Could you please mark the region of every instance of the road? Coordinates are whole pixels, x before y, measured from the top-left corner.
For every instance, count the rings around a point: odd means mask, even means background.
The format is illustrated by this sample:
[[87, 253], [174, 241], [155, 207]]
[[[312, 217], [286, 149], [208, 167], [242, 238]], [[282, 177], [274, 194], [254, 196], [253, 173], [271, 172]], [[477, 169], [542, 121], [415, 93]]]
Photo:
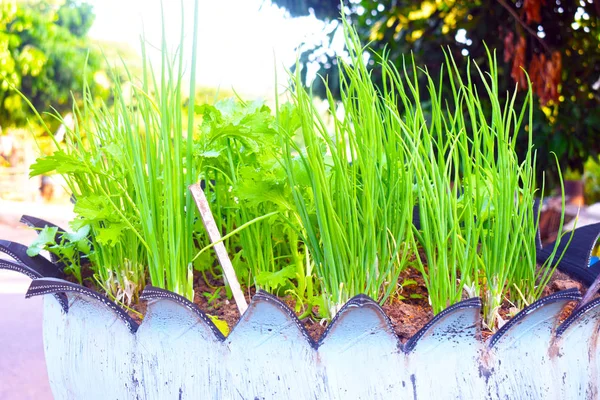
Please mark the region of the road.
[[42, 298], [25, 299], [24, 294], [31, 280], [14, 272], [0, 271], [0, 400], [41, 400], [52, 399], [44, 357], [42, 334]]
[[[0, 270], [0, 400], [48, 400], [52, 399], [44, 357], [42, 333], [42, 298], [25, 299], [25, 293], [30, 283], [30, 279], [15, 272]], [[19, 203], [0, 200], [0, 238], [25, 244], [31, 243], [36, 233], [18, 223], [21, 214], [27, 214], [46, 219], [65, 227], [72, 216], [69, 205], [49, 205], [42, 203]]]

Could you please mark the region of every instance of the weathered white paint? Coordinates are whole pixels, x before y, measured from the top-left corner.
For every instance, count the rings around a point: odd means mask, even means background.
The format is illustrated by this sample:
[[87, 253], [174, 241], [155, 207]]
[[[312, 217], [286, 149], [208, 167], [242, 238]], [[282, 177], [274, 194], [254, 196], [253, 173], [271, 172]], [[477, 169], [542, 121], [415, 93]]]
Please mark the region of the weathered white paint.
[[138, 393], [139, 399], [178, 399], [180, 392], [186, 395], [181, 398], [207, 399], [221, 397], [220, 387], [217, 383], [220, 379], [222, 361], [218, 361], [221, 355], [221, 343], [206, 323], [197, 315], [174, 301], [164, 300], [150, 300], [145, 320], [136, 333], [137, 341], [137, 355], [136, 380], [140, 383]]
[[495, 342], [487, 354], [487, 373], [489, 373], [489, 397], [493, 399], [505, 399], [517, 390], [527, 399], [557, 399], [558, 382], [553, 380], [552, 368], [549, 351], [554, 329], [556, 328], [556, 319], [563, 308], [573, 297], [561, 298], [555, 296], [555, 301], [547, 302], [531, 308], [526, 312], [515, 318], [508, 330]]
[[50, 383], [55, 399], [135, 399], [137, 391], [132, 376], [138, 364], [136, 346], [136, 338], [111, 310], [92, 298], [79, 294], [68, 293], [69, 311], [65, 314], [54, 297], [46, 295], [45, 302], [44, 329], [44, 345]]
[[169, 292], [151, 288], [143, 295], [149, 302], [147, 315], [136, 333], [109, 304], [81, 292], [68, 292], [69, 310], [66, 314], [53, 296], [45, 296], [44, 338], [51, 385], [56, 399], [336, 399], [591, 399], [597, 397], [599, 367], [597, 354], [600, 299], [582, 309], [557, 330], [559, 312], [567, 302], [579, 297], [573, 292], [556, 294], [533, 305], [487, 342], [480, 341], [479, 301], [471, 299], [443, 312], [404, 346], [398, 340], [381, 308], [365, 296], [354, 298], [340, 311], [319, 344], [312, 342], [291, 311], [277, 299], [262, 293], [257, 294], [240, 321], [227, 338], [223, 338], [204, 314], [188, 301]]
[[[352, 300], [341, 309], [333, 322], [325, 333], [316, 354], [320, 362], [322, 377], [326, 390], [322, 398], [356, 399], [411, 398], [407, 396], [411, 391], [407, 367], [400, 343], [395, 335], [388, 319], [377, 304], [364, 295]], [[377, 379], [369, 379], [370, 375]]]
[[260, 293], [251, 304], [231, 333], [223, 343], [221, 357], [223, 369], [222, 381], [218, 383], [223, 386], [223, 398], [278, 399], [307, 398], [319, 398], [316, 394], [321, 393], [323, 386], [317, 373], [315, 352], [294, 314], [277, 299]]
[[414, 340], [414, 349], [408, 353], [406, 364], [410, 372], [410, 382], [419, 398], [426, 399], [446, 398], [451, 399], [485, 399], [485, 380], [481, 379], [479, 368], [479, 357], [483, 352], [484, 344], [479, 340], [481, 323], [480, 318], [480, 302], [473, 298], [453, 308], [444, 311], [438, 315], [429, 328], [421, 331], [423, 335], [417, 334], [408, 342], [406, 347], [410, 347]]
[[557, 383], [558, 398], [565, 399], [586, 398], [599, 398], [599, 383], [600, 363], [598, 344], [598, 337], [600, 330], [600, 299], [596, 299], [580, 310], [562, 325], [553, 339], [549, 352], [552, 365], [552, 381]]

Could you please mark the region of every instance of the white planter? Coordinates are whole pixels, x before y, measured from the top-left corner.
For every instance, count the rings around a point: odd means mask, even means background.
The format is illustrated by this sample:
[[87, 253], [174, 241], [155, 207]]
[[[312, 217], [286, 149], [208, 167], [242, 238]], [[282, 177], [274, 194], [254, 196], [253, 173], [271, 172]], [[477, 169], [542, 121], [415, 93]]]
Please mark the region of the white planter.
[[444, 310], [405, 344], [400, 343], [387, 317], [377, 303], [363, 295], [353, 298], [338, 313], [318, 343], [313, 342], [292, 311], [278, 299], [265, 293], [257, 293], [249, 307], [226, 339], [203, 312], [185, 298], [164, 290], [147, 287], [141, 297], [148, 302], [147, 313], [140, 327], [120, 308], [105, 297], [86, 288], [54, 277], [44, 277], [39, 268], [52, 272], [47, 261], [23, 258], [19, 245], [1, 241], [0, 249], [11, 252], [16, 262], [0, 262], [0, 268], [19, 270], [34, 278], [27, 296], [44, 295], [44, 344], [50, 382], [55, 399], [157, 399], [542, 399], [597, 399], [600, 368], [598, 353], [600, 299], [591, 302], [560, 324], [558, 319], [561, 311], [568, 302], [581, 298], [576, 290], [563, 291], [542, 299], [524, 310], [486, 341], [481, 340], [480, 299], [470, 299]]

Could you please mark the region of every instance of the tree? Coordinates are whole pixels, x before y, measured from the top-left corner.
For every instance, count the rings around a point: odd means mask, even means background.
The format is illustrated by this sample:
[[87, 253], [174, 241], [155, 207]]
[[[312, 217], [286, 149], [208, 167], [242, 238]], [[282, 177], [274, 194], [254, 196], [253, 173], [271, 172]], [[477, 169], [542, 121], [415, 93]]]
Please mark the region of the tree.
[[[94, 83], [96, 74], [102, 67], [102, 58], [99, 51], [92, 49], [89, 40], [86, 35], [94, 19], [92, 7], [88, 4], [73, 0], [55, 2], [41, 1], [29, 2], [0, 2], [0, 124], [3, 128], [24, 126], [33, 116], [30, 108], [15, 89], [21, 92], [35, 107], [40, 113], [56, 111], [62, 114], [72, 109], [73, 96], [80, 96], [84, 80]], [[47, 118], [53, 127], [57, 124], [54, 118]], [[100, 85], [92, 85], [98, 92], [102, 91]]]
[[[538, 150], [538, 167], [554, 171], [555, 163], [549, 152], [555, 152], [562, 167], [581, 169], [584, 161], [591, 155], [596, 156], [600, 150], [600, 50], [600, 0], [571, 1], [559, 0], [439, 0], [389, 0], [379, 1], [353, 0], [343, 2], [345, 14], [353, 23], [364, 43], [370, 42], [370, 47], [377, 52], [385, 51], [400, 67], [403, 55], [413, 54], [417, 64], [436, 74], [445, 59], [441, 48], [447, 48], [460, 65], [466, 62], [464, 55], [481, 64], [485, 58], [485, 45], [498, 51], [501, 79], [500, 93], [512, 91], [516, 85], [522, 90], [526, 84], [525, 70], [531, 79], [536, 97], [534, 124], [534, 143]], [[328, 86], [335, 94], [336, 54], [328, 45], [339, 27], [340, 5], [339, 0], [271, 0], [276, 4], [288, 10], [292, 17], [312, 14], [327, 22], [328, 40], [316, 45], [302, 47], [301, 64], [318, 63], [320, 75], [329, 76]], [[324, 88], [317, 79], [313, 90], [322, 96]], [[517, 101], [525, 101], [522, 92]], [[376, 69], [373, 78], [378, 79]]]

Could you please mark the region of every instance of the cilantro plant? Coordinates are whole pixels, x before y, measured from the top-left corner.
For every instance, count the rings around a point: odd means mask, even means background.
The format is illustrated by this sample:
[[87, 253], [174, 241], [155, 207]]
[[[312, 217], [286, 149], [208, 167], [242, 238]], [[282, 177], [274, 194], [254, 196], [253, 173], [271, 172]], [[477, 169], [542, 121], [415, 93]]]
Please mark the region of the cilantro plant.
[[[230, 233], [241, 226], [248, 225], [236, 235], [230, 235], [225, 245], [232, 252], [234, 267], [239, 278], [248, 287], [255, 285], [263, 290], [281, 295], [290, 294], [296, 299], [297, 311], [314, 301], [311, 265], [305, 263], [305, 247], [298, 234], [298, 216], [288, 183], [286, 172], [281, 163], [281, 133], [277, 128], [275, 118], [270, 109], [261, 102], [246, 102], [239, 100], [229, 99], [212, 104], [195, 107], [202, 119], [199, 136], [195, 143], [195, 157], [198, 163], [199, 177], [205, 182], [207, 194], [215, 217], [223, 232]], [[205, 253], [205, 259], [194, 264], [199, 269], [211, 268], [210, 255]]]
[[27, 255], [33, 257], [38, 255], [45, 250], [56, 256], [57, 261], [64, 265], [64, 271], [73, 275], [81, 285], [83, 282], [81, 268], [82, 264], [90, 263], [89, 257], [91, 253], [91, 243], [89, 237], [90, 227], [86, 226], [73, 233], [69, 232], [59, 232], [58, 227], [50, 227], [46, 226], [40, 231], [35, 239], [30, 245], [27, 250]]

